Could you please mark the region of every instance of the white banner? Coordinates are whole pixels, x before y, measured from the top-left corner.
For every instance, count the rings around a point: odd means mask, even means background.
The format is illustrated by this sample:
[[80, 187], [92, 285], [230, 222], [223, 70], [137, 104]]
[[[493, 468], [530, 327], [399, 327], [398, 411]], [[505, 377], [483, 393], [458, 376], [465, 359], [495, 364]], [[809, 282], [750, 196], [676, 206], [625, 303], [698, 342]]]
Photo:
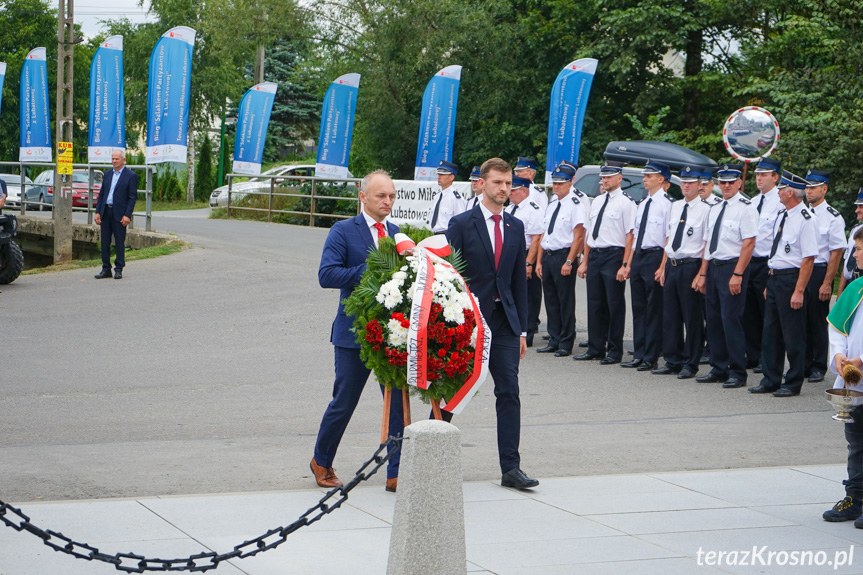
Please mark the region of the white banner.
[[[408, 224], [415, 227], [428, 227], [427, 223], [429, 211], [433, 208], [435, 195], [441, 190], [440, 186], [435, 182], [411, 180], [395, 180], [396, 198], [388, 220], [397, 225]], [[470, 182], [455, 182], [454, 186], [457, 192], [464, 198], [472, 199], [473, 195]]]

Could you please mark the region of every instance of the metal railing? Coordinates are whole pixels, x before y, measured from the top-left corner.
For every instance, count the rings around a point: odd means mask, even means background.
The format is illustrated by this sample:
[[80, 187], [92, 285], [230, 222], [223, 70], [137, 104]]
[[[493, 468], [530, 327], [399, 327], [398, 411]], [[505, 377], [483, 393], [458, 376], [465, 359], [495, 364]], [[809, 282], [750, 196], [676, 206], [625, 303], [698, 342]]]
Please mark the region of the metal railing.
[[[10, 203], [7, 198], [6, 208], [17, 208], [22, 215], [28, 211], [40, 211], [53, 208], [53, 177], [50, 183], [37, 184], [27, 180], [26, 169], [30, 168], [55, 170], [55, 163], [25, 162], [0, 162], [0, 172], [9, 173], [7, 167], [11, 167], [19, 177], [21, 193], [18, 201]], [[97, 190], [101, 190], [101, 183], [97, 181], [96, 174], [111, 168], [110, 164], [87, 164], [73, 164], [73, 169], [81, 170], [86, 169], [88, 173], [88, 182], [86, 202], [86, 206], [75, 206], [73, 201], [72, 211], [87, 212], [87, 223], [92, 225], [95, 205], [94, 196], [98, 199]], [[142, 193], [145, 197], [145, 211], [134, 211], [130, 228], [134, 228], [134, 216], [145, 217], [145, 231], [152, 231], [152, 175], [155, 170], [155, 166], [145, 165], [132, 165], [126, 164], [127, 168], [144, 172], [144, 189], [138, 189], [139, 200]], [[45, 188], [40, 191], [41, 201], [29, 199], [27, 191], [37, 188]], [[139, 187], [141, 182], [139, 177]]]
[[[248, 189], [234, 190], [235, 178], [250, 178], [246, 174], [227, 174], [228, 185], [226, 205], [217, 207], [225, 207], [229, 218], [232, 210], [261, 213], [267, 213], [267, 222], [272, 222], [274, 214], [279, 215], [307, 217], [309, 226], [315, 227], [315, 218], [347, 219], [360, 213], [361, 206], [358, 195], [361, 179], [354, 178], [338, 179], [309, 176], [262, 175], [251, 177], [255, 187]], [[353, 213], [338, 213], [319, 211], [330, 202], [347, 201], [353, 202], [357, 205], [349, 211]], [[320, 193], [324, 190], [328, 192], [339, 191], [344, 189], [344, 194], [334, 196]], [[308, 200], [308, 209], [293, 209], [304, 205], [304, 200]], [[289, 182], [297, 182], [298, 186], [290, 186]], [[276, 202], [285, 206], [275, 206]]]

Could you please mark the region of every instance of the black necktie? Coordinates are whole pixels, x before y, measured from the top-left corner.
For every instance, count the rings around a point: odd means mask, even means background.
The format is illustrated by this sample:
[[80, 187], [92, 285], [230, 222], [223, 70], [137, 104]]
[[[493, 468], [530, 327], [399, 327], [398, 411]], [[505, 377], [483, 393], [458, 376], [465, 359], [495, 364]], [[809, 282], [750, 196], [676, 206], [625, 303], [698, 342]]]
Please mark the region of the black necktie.
[[472, 207], [472, 208], [477, 206], [479, 202], [479, 200], [478, 196], [476, 196], [474, 197], [474, 201]]
[[766, 195], [762, 193], [761, 196], [757, 209], [758, 213], [760, 214], [762, 210], [764, 202], [765, 196]]
[[553, 233], [555, 222], [559, 212], [561, 205], [559, 201], [556, 207], [549, 224], [548, 234], [550, 235]]
[[856, 261], [854, 257], [856, 250], [856, 245], [852, 247], [851, 252], [849, 256], [846, 264], [846, 268], [848, 272], [853, 272], [856, 265]]
[[519, 204], [513, 204], [513, 210], [511, 211], [511, 215], [514, 215], [519, 206], [517, 205]]
[[682, 243], [683, 231], [684, 231], [687, 217], [688, 203], [684, 204], [684, 205], [676, 232], [672, 242], [672, 250], [676, 252], [680, 247]]
[[720, 229], [725, 210], [727, 206], [727, 201], [723, 201], [723, 205], [719, 214], [714, 224], [714, 228], [713, 230], [709, 247], [709, 251], [711, 254], [715, 252], [718, 246], [719, 234]]
[[442, 191], [438, 198], [438, 201], [435, 207], [431, 224], [432, 229], [435, 227], [438, 217], [440, 205], [442, 201], [443, 192]]
[[642, 253], [642, 246], [643, 240], [645, 233], [647, 221], [648, 216], [652, 201], [652, 198], [648, 198], [645, 204], [645, 207], [640, 224], [639, 229], [636, 245], [636, 253]]
[[783, 227], [788, 214], [787, 210], [783, 215], [776, 233], [770, 254], [770, 259], [774, 256], [776, 252], [782, 236]]
[[610, 194], [606, 193], [605, 201], [598, 212], [597, 219], [594, 226], [592, 234], [593, 239], [596, 240], [598, 237], [604, 211], [609, 202], [610, 198]]

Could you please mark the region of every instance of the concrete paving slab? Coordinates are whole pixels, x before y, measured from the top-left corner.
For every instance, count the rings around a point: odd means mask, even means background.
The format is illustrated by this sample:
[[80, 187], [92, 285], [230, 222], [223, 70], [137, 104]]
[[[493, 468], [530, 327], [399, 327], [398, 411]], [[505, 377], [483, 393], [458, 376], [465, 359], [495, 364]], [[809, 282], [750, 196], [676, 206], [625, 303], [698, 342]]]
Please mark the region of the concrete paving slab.
[[747, 529], [757, 527], [772, 527], [793, 525], [790, 521], [784, 520], [774, 516], [743, 508], [724, 508], [720, 509], [705, 509], [678, 511], [667, 511], [602, 515], [591, 515], [587, 517], [591, 520], [627, 534], [636, 535], [652, 533], [668, 533], [694, 531], [708, 529]]

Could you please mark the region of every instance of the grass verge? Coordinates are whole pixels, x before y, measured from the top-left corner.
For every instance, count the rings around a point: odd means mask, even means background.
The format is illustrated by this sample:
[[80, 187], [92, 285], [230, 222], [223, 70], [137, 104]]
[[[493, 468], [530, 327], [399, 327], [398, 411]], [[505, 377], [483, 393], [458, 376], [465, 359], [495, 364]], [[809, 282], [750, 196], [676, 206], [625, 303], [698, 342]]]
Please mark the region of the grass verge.
[[[176, 241], [167, 244], [139, 249], [137, 250], [127, 249], [125, 256], [127, 262], [150, 259], [163, 256], [168, 255], [182, 251], [192, 246], [181, 241]], [[89, 260], [74, 260], [67, 263], [36, 268], [23, 271], [21, 275], [31, 275], [96, 267], [101, 267], [101, 259], [93, 259]], [[112, 260], [114, 256], [114, 251], [112, 247]]]

